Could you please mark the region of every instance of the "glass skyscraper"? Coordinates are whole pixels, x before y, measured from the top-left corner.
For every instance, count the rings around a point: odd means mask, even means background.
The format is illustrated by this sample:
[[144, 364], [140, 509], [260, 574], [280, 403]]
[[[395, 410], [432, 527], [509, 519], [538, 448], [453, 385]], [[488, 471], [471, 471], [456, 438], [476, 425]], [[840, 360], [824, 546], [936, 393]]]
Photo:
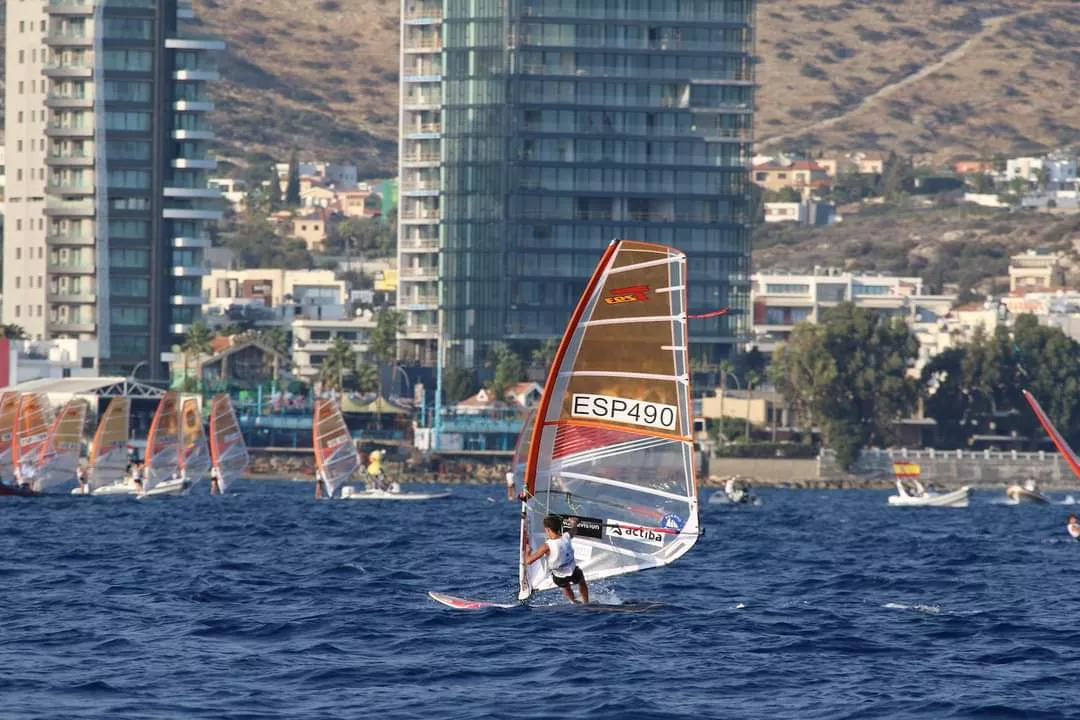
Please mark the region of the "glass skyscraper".
[[675, 245], [689, 254], [691, 313], [730, 307], [738, 312], [691, 323], [692, 356], [700, 362], [713, 363], [727, 355], [747, 323], [751, 221], [748, 166], [751, 153], [753, 108], [753, 0], [445, 0], [441, 3], [405, 1], [403, 6], [399, 303], [408, 320], [402, 355], [410, 360], [433, 363], [440, 335], [445, 362], [467, 366], [480, 365], [486, 347], [501, 340], [522, 346], [559, 335], [603, 248], [615, 237]]

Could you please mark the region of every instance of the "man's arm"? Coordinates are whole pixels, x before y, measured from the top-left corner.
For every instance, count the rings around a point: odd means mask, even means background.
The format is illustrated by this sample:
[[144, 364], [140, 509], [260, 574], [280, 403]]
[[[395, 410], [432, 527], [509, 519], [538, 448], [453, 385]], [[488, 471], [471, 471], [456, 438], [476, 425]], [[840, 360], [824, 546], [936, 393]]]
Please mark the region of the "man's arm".
[[536, 550], [528, 554], [525, 559], [526, 565], [531, 564], [545, 555], [549, 553], [549, 547], [545, 542]]

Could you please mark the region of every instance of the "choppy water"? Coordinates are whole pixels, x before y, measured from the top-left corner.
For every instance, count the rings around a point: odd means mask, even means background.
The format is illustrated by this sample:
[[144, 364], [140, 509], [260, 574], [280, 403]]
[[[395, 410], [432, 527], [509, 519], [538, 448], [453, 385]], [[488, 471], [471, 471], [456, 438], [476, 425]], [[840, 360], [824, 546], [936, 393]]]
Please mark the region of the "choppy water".
[[662, 600], [664, 608], [640, 614], [523, 610], [457, 612], [436, 605], [424, 596], [431, 588], [479, 598], [511, 600], [516, 584], [516, 508], [493, 487], [456, 488], [452, 500], [424, 503], [314, 502], [308, 483], [243, 482], [225, 499], [204, 496], [137, 501], [66, 497], [0, 500], [0, 716], [7, 718], [625, 718], [845, 718], [1062, 717], [1077, 712], [1080, 544], [1064, 536], [1065, 507], [998, 506], [984, 493], [967, 510], [886, 508], [886, 493], [862, 491], [764, 491], [764, 507], [703, 506], [707, 534], [684, 560], [668, 568], [597, 584], [592, 594], [606, 600]]

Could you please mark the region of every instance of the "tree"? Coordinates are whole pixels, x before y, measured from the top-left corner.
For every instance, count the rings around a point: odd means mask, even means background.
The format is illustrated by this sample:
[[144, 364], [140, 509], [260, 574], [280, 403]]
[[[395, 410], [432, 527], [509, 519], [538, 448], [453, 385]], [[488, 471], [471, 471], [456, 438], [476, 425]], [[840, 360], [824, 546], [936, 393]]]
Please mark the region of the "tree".
[[300, 179], [298, 154], [295, 148], [290, 157], [286, 184], [285, 197], [285, 205], [292, 207], [297, 207], [301, 204], [300, 189]]
[[372, 353], [379, 362], [385, 364], [392, 364], [396, 359], [398, 338], [400, 334], [404, 332], [406, 320], [404, 314], [395, 310], [383, 309], [376, 314], [376, 325], [371, 334], [369, 344]]
[[495, 360], [495, 372], [492, 384], [492, 391], [495, 399], [499, 401], [503, 400], [510, 386], [515, 383], [520, 382], [525, 379], [525, 369], [522, 359], [504, 343], [497, 343], [492, 347]]
[[369, 362], [357, 361], [354, 370], [354, 384], [357, 390], [365, 393], [378, 391], [379, 386], [379, 372], [377, 366]]
[[23, 327], [17, 324], [9, 324], [7, 325], [0, 325], [0, 329], [2, 329], [2, 336], [7, 339], [12, 340], [23, 340], [28, 338]]
[[306, 269], [314, 268], [314, 261], [304, 241], [295, 238], [281, 237], [267, 219], [248, 213], [231, 234], [223, 236], [221, 241], [222, 245], [234, 253], [234, 260], [239, 269], [254, 268]]
[[475, 374], [468, 369], [454, 365], [444, 368], [442, 378], [442, 387], [445, 399], [448, 404], [456, 404], [473, 394], [476, 390]]
[[396, 228], [372, 218], [354, 217], [339, 221], [330, 227], [325, 247], [328, 254], [351, 255], [356, 254], [362, 257], [386, 256], [396, 252]]
[[356, 364], [356, 357], [352, 347], [348, 342], [337, 336], [329, 348], [320, 369], [320, 383], [324, 389], [335, 389], [339, 391], [344, 390], [344, 378], [346, 374], [351, 374]]
[[542, 342], [540, 346], [534, 349], [531, 354], [531, 363], [534, 368], [548, 372], [558, 350], [559, 341], [553, 338], [548, 338]]
[[836, 360], [826, 352], [826, 333], [825, 326], [811, 323], [800, 323], [793, 330], [786, 343], [775, 351], [769, 373], [775, 387], [795, 410], [800, 419], [800, 423], [808, 430], [808, 435], [812, 437], [817, 411], [821, 406], [825, 393], [829, 392], [837, 376]]
[[183, 356], [183, 374], [185, 391], [188, 391], [189, 379], [189, 361], [192, 356], [196, 357], [209, 354], [212, 350], [212, 342], [214, 335], [202, 321], [197, 321], [190, 327], [185, 335], [181, 348]]
[[802, 201], [802, 196], [799, 191], [791, 187], [785, 187], [778, 190], [772, 191], [766, 191], [765, 196], [765, 202], [797, 203]]
[[725, 443], [729, 442], [729, 438], [725, 431], [724, 422], [725, 417], [724, 408], [727, 386], [727, 379], [729, 375], [734, 377], [735, 364], [729, 359], [725, 359], [718, 364], [718, 370], [720, 374], [719, 383], [723, 390], [720, 396], [720, 410], [721, 420], [718, 431], [720, 435]]

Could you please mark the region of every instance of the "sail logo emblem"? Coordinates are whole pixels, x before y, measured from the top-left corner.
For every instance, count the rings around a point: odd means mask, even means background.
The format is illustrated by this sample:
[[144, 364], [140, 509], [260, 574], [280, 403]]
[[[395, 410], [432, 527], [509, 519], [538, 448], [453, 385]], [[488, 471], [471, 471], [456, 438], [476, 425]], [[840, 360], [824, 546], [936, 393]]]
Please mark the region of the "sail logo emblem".
[[648, 293], [650, 289], [648, 285], [638, 285], [612, 289], [609, 296], [604, 298], [605, 303], [611, 305], [643, 301], [647, 301], [649, 298]]
[[616, 520], [609, 519], [604, 521], [608, 537], [623, 539], [642, 543], [658, 547], [662, 547], [664, 543], [664, 534], [654, 529], [626, 524]]

